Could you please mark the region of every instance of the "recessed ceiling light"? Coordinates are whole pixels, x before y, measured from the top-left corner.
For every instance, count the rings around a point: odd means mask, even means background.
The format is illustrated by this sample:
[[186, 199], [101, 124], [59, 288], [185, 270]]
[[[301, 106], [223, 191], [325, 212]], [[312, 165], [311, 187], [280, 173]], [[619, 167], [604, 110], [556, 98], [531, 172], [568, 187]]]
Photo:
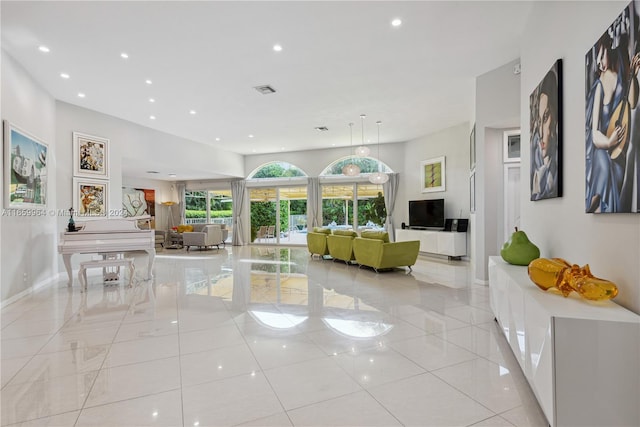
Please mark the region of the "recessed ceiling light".
[[392, 26], [397, 27], [401, 26], [402, 22], [402, 20], [398, 18], [396, 18], [392, 20], [391, 23]]
[[149, 79], [148, 79], [144, 81], [146, 82], [145, 83], [149, 85], [153, 84], [151, 83], [153, 82]]
[[196, 114], [196, 111], [195, 110], [191, 110], [190, 109], [189, 114], [194, 115]]
[[153, 98], [149, 98], [149, 102], [152, 103], [156, 102], [155, 101], [155, 99]]
[[153, 115], [151, 115], [148, 117], [152, 120], [155, 120], [157, 118]]
[[[178, 175], [174, 173], [169, 173], [168, 176], [171, 177], [175, 177]], [[173, 321], [172, 323], [177, 323], [177, 321]]]
[[216, 141], [220, 141], [220, 137], [216, 137], [215, 139]]
[[123, 52], [120, 54], [121, 58], [126, 59], [130, 58], [129, 57], [129, 55], [125, 52]]
[[50, 51], [50, 49], [46, 46], [42, 45], [37, 48], [42, 52], [47, 53], [51, 52]]
[[60, 77], [64, 79], [69, 79], [70, 77], [70, 75], [66, 73], [62, 73], [61, 72]]
[[281, 151], [282, 149], [284, 152], [285, 148], [286, 147], [281, 147]]
[[253, 149], [252, 152], [255, 153], [258, 151], [255, 149]]
[[280, 44], [276, 44], [273, 46], [273, 50], [277, 52], [283, 51], [281, 50], [283, 49], [282, 46]]
[[78, 95], [78, 97], [83, 98], [85, 98], [86, 94], [85, 96], [85, 93], [79, 92]]
[[320, 132], [324, 132], [329, 130], [328, 129], [326, 126], [317, 126], [319, 127], [315, 127], [314, 129]]
[[253, 134], [249, 134], [248, 137], [250, 138], [254, 138], [254, 135]]

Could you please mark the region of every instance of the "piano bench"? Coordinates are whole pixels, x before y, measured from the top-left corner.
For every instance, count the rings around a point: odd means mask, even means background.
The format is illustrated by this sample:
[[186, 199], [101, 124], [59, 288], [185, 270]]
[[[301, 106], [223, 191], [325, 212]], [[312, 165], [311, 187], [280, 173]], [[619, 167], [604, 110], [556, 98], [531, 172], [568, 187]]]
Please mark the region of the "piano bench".
[[128, 267], [129, 271], [129, 281], [127, 286], [131, 287], [133, 280], [135, 269], [133, 258], [122, 258], [116, 259], [110, 258], [112, 259], [101, 259], [81, 262], [78, 274], [78, 278], [81, 285], [81, 290], [86, 292], [87, 286], [86, 270], [89, 268], [94, 268], [123, 267]]

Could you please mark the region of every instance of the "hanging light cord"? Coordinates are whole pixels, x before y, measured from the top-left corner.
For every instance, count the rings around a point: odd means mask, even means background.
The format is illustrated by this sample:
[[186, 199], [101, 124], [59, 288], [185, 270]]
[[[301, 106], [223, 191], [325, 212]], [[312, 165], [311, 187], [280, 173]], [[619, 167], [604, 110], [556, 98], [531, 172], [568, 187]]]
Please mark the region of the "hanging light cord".
[[378, 121], [376, 122], [377, 126], [378, 140], [377, 145], [377, 150], [378, 172], [382, 172], [381, 168], [380, 155], [380, 126], [382, 122], [380, 121]]

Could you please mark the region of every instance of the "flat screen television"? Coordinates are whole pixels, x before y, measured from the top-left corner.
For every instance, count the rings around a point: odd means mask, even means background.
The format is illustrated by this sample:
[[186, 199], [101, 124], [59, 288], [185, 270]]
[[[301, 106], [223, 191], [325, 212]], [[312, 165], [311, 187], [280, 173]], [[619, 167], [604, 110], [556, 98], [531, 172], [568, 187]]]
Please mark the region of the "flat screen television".
[[409, 201], [409, 228], [441, 230], [444, 229], [445, 225], [444, 199], [431, 199], [429, 200], [419, 200]]

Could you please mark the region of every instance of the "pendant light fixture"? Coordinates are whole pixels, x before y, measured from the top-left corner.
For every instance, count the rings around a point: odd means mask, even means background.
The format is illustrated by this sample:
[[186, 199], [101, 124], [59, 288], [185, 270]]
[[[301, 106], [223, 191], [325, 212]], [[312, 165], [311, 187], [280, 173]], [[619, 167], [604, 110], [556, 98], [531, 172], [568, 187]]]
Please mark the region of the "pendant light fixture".
[[367, 157], [370, 153], [370, 149], [366, 146], [364, 144], [364, 120], [366, 117], [365, 113], [360, 115], [361, 120], [362, 138], [360, 147], [359, 145], [355, 150], [355, 154], [359, 157]]
[[353, 123], [349, 123], [350, 131], [350, 152], [351, 158], [349, 163], [342, 168], [342, 173], [347, 176], [356, 176], [360, 174], [360, 167], [353, 163], [352, 147], [353, 133], [352, 131]]
[[382, 165], [380, 161], [380, 130], [381, 120], [376, 122], [378, 129], [378, 140], [377, 144], [378, 152], [377, 160], [378, 166], [378, 172], [373, 173], [369, 177], [369, 181], [374, 184], [382, 184], [386, 183], [389, 179], [388, 174], [382, 172]]

